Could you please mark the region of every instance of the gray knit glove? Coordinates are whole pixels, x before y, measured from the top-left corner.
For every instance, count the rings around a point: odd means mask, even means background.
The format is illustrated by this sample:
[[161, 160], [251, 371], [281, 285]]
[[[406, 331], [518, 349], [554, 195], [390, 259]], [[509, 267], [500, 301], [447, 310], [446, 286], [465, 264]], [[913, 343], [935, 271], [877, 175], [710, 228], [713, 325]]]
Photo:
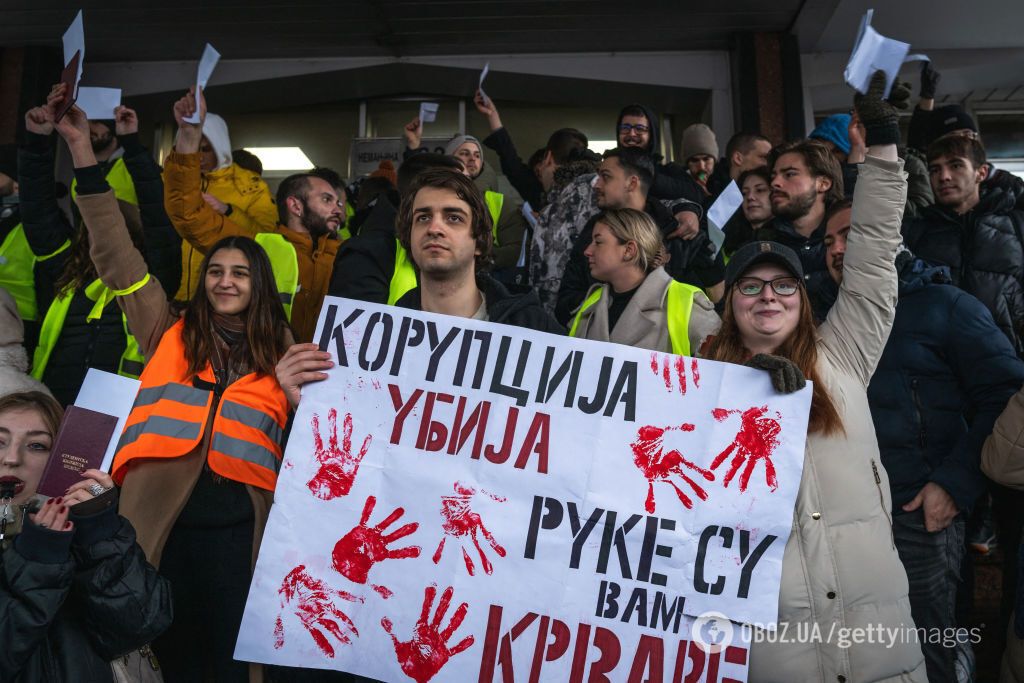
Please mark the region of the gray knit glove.
[[786, 394], [796, 392], [805, 387], [806, 380], [801, 370], [790, 360], [781, 356], [766, 354], [756, 354], [745, 364], [749, 367], [765, 370], [769, 373], [773, 387], [777, 392]]
[[887, 100], [882, 98], [886, 83], [886, 74], [880, 70], [875, 72], [871, 80], [866, 94], [857, 93], [854, 98], [854, 106], [860, 121], [865, 127], [865, 141], [868, 146], [890, 144], [898, 144], [900, 139], [898, 122], [899, 118], [898, 111], [908, 109], [911, 89], [908, 83], [895, 82]]

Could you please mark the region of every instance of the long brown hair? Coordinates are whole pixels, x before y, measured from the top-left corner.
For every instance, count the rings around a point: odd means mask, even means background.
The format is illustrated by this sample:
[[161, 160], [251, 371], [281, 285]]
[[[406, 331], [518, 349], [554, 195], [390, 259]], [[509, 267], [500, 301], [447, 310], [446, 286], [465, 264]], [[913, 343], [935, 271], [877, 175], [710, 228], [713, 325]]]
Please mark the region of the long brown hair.
[[[76, 217], [77, 227], [72, 238], [64, 268], [54, 284], [54, 296], [59, 296], [66, 291], [72, 291], [87, 286], [99, 277], [91, 257], [89, 234], [83, 222], [77, 217], [77, 208], [74, 212]], [[133, 244], [141, 253], [145, 253], [143, 232], [139, 209], [131, 203], [118, 199], [118, 204], [125, 221], [128, 232]]]
[[[844, 428], [842, 420], [818, 372], [817, 333], [810, 302], [805, 288], [802, 283], [799, 287], [800, 311], [797, 327], [774, 353], [790, 360], [797, 365], [807, 379], [813, 383], [812, 398], [808, 429], [809, 433], [820, 433], [827, 436], [843, 434]], [[718, 334], [710, 341], [706, 357], [713, 360], [743, 365], [751, 358], [751, 353], [744, 345], [732, 308], [732, 304], [735, 288], [730, 288], [726, 294], [721, 328]]]
[[267, 375], [273, 374], [276, 364], [287, 349], [286, 331], [290, 328], [279, 296], [270, 262], [263, 248], [251, 238], [238, 236], [223, 238], [209, 250], [200, 266], [200, 283], [184, 311], [183, 341], [190, 374], [197, 374], [204, 370], [210, 360], [213, 343], [213, 309], [206, 294], [205, 277], [212, 256], [222, 249], [239, 249], [248, 260], [251, 289], [251, 298], [247, 309], [241, 313], [245, 326], [245, 344], [248, 351], [246, 362], [252, 372]]

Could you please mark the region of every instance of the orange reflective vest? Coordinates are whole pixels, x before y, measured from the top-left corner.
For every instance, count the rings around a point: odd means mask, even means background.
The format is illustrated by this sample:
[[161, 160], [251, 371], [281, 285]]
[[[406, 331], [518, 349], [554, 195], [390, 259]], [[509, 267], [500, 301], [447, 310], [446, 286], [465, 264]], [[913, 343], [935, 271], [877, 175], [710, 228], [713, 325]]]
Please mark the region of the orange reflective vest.
[[155, 353], [146, 365], [140, 378], [141, 385], [118, 444], [112, 470], [114, 481], [121, 485], [131, 460], [181, 457], [191, 452], [201, 443], [211, 409], [216, 408], [206, 461], [213, 472], [229, 479], [268, 490], [274, 490], [282, 456], [282, 438], [287, 419], [288, 404], [284, 393], [273, 376], [245, 375], [224, 389], [219, 401], [214, 401], [215, 378], [210, 364], [197, 376], [205, 386], [195, 386], [189, 373], [182, 336], [184, 322], [180, 320], [163, 335]]

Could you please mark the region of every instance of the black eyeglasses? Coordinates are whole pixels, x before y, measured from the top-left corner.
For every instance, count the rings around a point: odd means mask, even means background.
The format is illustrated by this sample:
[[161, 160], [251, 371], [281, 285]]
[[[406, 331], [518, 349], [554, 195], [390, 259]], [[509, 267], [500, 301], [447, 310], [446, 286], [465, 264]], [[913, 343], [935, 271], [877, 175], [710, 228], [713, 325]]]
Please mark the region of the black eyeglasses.
[[650, 129], [647, 125], [639, 124], [621, 123], [618, 128], [619, 132], [624, 133], [629, 133], [630, 131], [634, 131], [639, 134], [643, 134], [649, 132]]
[[758, 278], [748, 277], [740, 278], [735, 285], [740, 294], [750, 297], [761, 295], [765, 285], [769, 285], [776, 295], [786, 297], [791, 296], [798, 291], [800, 284], [800, 279], [793, 277], [787, 276], [768, 280], [763, 280]]

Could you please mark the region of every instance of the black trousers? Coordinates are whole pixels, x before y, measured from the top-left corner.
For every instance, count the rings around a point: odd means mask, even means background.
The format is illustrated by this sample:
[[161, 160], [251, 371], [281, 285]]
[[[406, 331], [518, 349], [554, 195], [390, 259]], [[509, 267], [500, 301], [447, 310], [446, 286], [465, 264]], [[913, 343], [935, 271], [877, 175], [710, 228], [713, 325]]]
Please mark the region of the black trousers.
[[212, 528], [174, 526], [162, 555], [160, 571], [172, 584], [174, 617], [171, 627], [153, 645], [166, 683], [188, 682], [249, 683], [248, 663], [235, 661], [233, 655], [251, 580], [252, 544], [255, 523], [251, 520], [231, 526]]

